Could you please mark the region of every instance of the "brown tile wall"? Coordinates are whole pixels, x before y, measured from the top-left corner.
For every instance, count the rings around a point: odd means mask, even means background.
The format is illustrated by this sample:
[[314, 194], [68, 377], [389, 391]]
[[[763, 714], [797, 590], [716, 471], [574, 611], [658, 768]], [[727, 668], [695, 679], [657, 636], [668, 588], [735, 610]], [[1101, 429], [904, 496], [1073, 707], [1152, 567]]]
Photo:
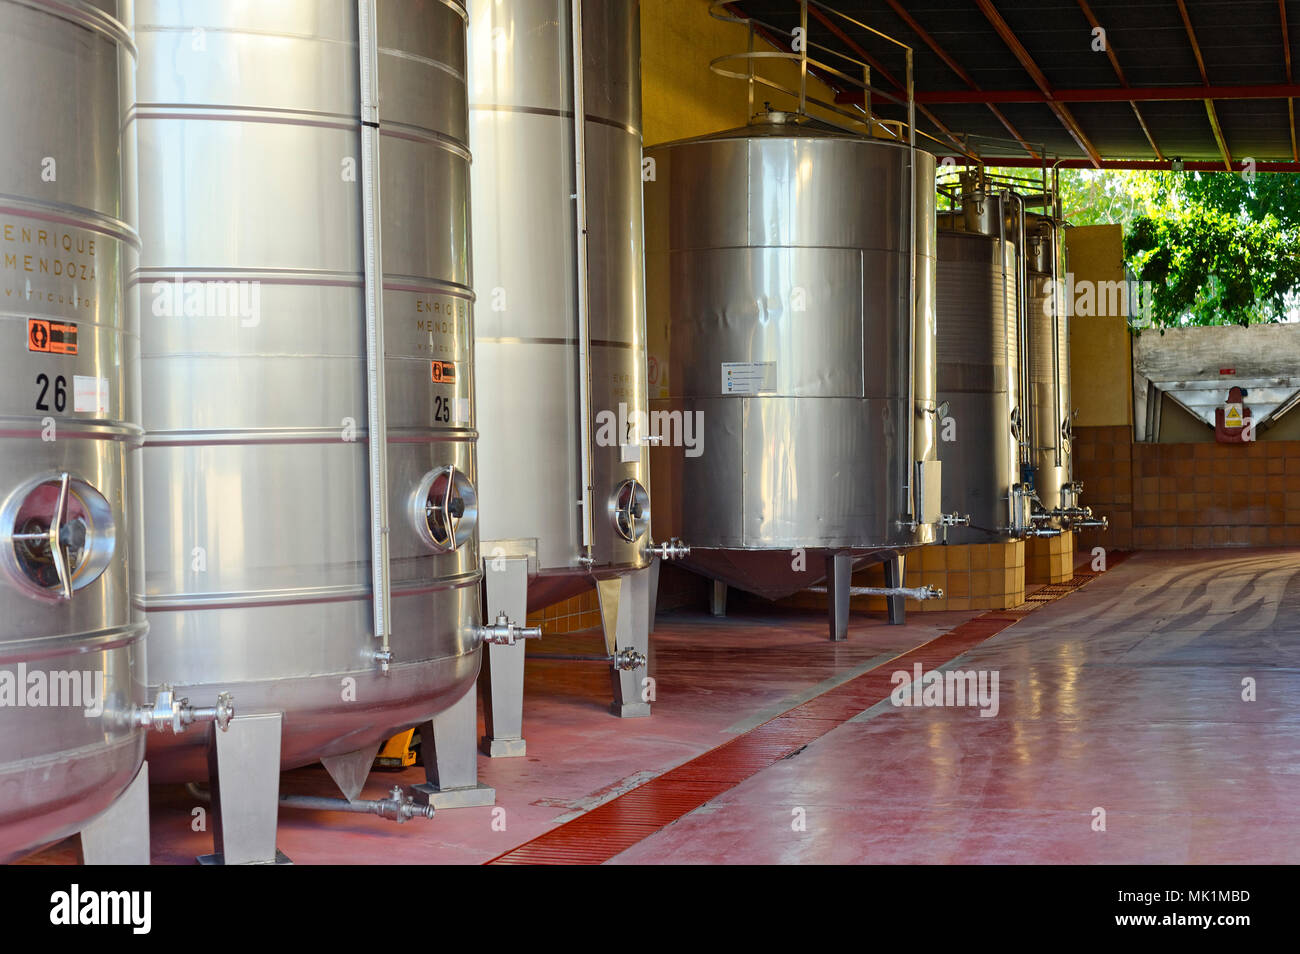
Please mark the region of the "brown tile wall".
[[597, 594], [594, 588], [583, 593], [528, 614], [528, 625], [542, 625], [544, 635], [571, 633], [588, 630], [602, 625]]
[[1111, 519], [1109, 531], [1079, 531], [1078, 548], [1161, 549], [1244, 546], [1300, 545], [1300, 441], [1259, 441], [1241, 444], [1198, 443], [1134, 444], [1129, 427], [1081, 427], [1075, 429], [1074, 464], [1076, 477], [1084, 482], [1083, 503]]

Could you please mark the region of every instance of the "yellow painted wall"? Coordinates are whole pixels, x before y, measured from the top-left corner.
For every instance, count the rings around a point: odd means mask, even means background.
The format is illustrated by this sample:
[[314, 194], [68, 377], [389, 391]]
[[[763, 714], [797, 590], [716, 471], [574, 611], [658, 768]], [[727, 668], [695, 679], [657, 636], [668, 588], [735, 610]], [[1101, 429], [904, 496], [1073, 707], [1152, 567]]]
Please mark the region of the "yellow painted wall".
[[[643, 125], [643, 139], [647, 146], [743, 126], [747, 123], [747, 83], [715, 75], [709, 68], [710, 61], [722, 55], [745, 52], [749, 34], [743, 26], [711, 18], [708, 0], [641, 0]], [[770, 60], [763, 62], [762, 73], [790, 88], [797, 88], [798, 67]], [[758, 87], [755, 96], [755, 111], [761, 110], [766, 100], [779, 109], [793, 108], [793, 101], [774, 91]], [[810, 76], [808, 94], [825, 99], [834, 99], [828, 87]], [[759, 39], [756, 50], [774, 49]], [[740, 73], [745, 67], [740, 61], [729, 66]], [[812, 28], [809, 35], [816, 40], [819, 34]]]
[[[1074, 315], [1070, 321], [1070, 362], [1072, 402], [1079, 413], [1074, 422], [1075, 427], [1108, 426], [1132, 426], [1132, 371], [1131, 344], [1126, 315], [1088, 316]], [[1122, 252], [1122, 231], [1120, 225], [1099, 225], [1066, 229], [1067, 262], [1076, 282], [1121, 282], [1125, 279]]]

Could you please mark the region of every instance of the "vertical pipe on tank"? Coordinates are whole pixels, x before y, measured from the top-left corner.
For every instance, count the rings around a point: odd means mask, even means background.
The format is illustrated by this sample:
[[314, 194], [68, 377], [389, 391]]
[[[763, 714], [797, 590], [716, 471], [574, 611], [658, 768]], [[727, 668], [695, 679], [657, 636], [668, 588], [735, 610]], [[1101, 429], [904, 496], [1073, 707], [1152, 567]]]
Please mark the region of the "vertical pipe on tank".
[[1047, 230], [1051, 241], [1048, 251], [1051, 259], [1051, 279], [1053, 372], [1054, 426], [1057, 432], [1054, 442], [1054, 466], [1060, 468], [1062, 464], [1062, 443], [1064, 439], [1063, 416], [1065, 412], [1060, 363], [1060, 329], [1063, 318], [1062, 311], [1064, 302], [1060, 296], [1058, 277], [1057, 234], [1054, 222]]
[[588, 286], [588, 234], [586, 200], [586, 183], [584, 65], [582, 30], [582, 0], [572, 0], [571, 25], [575, 183], [575, 214], [579, 364], [579, 404], [580, 426], [582, 543], [585, 557], [590, 558], [593, 539], [592, 497], [594, 488], [594, 479], [591, 446], [591, 411], [590, 332]]
[[916, 167], [915, 112], [912, 51], [910, 47], [906, 51], [906, 75], [909, 133], [909, 192], [905, 200], [909, 211], [909, 303], [908, 348], [909, 371], [908, 382], [908, 452], [905, 456], [908, 462], [908, 517], [918, 524], [923, 516], [917, 505], [920, 477], [917, 472], [915, 426], [917, 411], [915, 402], [916, 282], [917, 256], [916, 223]]
[[376, 657], [383, 672], [388, 672], [391, 659], [389, 622], [391, 594], [388, 527], [387, 426], [385, 399], [382, 250], [379, 230], [380, 189], [378, 136], [379, 130], [377, 23], [376, 0], [357, 0], [360, 93], [363, 254], [365, 304], [369, 478], [370, 482], [372, 593], [374, 637], [381, 641]]

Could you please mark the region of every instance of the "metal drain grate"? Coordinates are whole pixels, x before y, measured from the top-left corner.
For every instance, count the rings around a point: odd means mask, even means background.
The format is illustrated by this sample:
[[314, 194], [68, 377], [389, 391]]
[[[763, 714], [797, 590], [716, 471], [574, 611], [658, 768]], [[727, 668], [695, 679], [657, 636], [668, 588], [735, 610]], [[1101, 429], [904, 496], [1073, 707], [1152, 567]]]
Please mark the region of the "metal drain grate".
[[[918, 661], [926, 672], [937, 668], [1017, 622], [1023, 613], [1001, 610], [983, 614], [808, 701], [703, 754], [487, 862], [491, 864], [601, 864], [754, 775], [837, 728], [862, 711], [887, 698], [894, 687], [890, 677], [898, 669], [910, 670]], [[1078, 590], [1097, 575], [1080, 573], [1067, 583], [1050, 585], [1033, 594], [1039, 606]]]

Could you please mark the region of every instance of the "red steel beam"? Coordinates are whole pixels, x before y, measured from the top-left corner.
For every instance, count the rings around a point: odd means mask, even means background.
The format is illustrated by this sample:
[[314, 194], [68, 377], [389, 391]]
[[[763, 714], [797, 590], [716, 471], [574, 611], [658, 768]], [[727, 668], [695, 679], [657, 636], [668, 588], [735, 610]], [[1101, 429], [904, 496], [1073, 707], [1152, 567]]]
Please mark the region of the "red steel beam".
[[[1100, 168], [1104, 170], [1169, 170], [1173, 167], [1170, 161], [1116, 159], [1112, 160], [1103, 159]], [[1189, 161], [1183, 163], [1184, 171], [1196, 171], [1239, 172], [1245, 170], [1245, 163], [1234, 161], [1230, 170], [1225, 170], [1222, 160], [1206, 161]], [[1040, 168], [1041, 162], [1019, 156], [1007, 158], [984, 157], [982, 161], [989, 167], [1028, 168]], [[1253, 171], [1267, 173], [1300, 173], [1300, 162], [1256, 162]], [[1095, 168], [1090, 159], [1065, 159], [1055, 163], [1056, 167], [1064, 169]], [[949, 157], [940, 157], [940, 161], [950, 157], [959, 167], [970, 161], [960, 154]]]
[[1101, 156], [1065, 105], [1051, 98], [1051, 88], [1046, 77], [990, 0], [975, 0], [975, 2], [1003, 41], [1017, 58], [1042, 92], [1049, 97], [1047, 104], [1078, 145], [1092, 161], [1095, 168], [1101, 168]]
[[[1076, 0], [1094, 31], [1100, 30], [1104, 39], [1104, 48], [1118, 79], [1123, 87], [1128, 88], [1129, 84], [1120, 65], [1117, 53], [1109, 37], [1092, 10], [1087, 0]], [[1148, 127], [1136, 101], [1129, 100], [1129, 104], [1139, 125], [1147, 139], [1157, 160], [1164, 160], [1165, 158]]]
[[[978, 92], [980, 88], [970, 75], [963, 69], [911, 15], [897, 0], [885, 0], [894, 11], [922, 41], [926, 43], [954, 73], [973, 90]], [[991, 103], [986, 103], [990, 110], [1003, 126], [1030, 156], [1036, 160], [1041, 159], [1001, 110]]]
[[[1203, 58], [1184, 0], [1176, 0], [1177, 5], [1196, 59], [1204, 87], [1209, 88], [1210, 84]], [[1212, 98], [1206, 96], [1204, 103], [1209, 122], [1222, 156], [1226, 170], [1232, 170], [1232, 158], [1223, 135]]]
[[1225, 86], [1186, 86], [1068, 89], [1054, 89], [1049, 93], [1033, 90], [942, 90], [916, 91], [916, 102], [934, 105], [953, 104], [1038, 104], [1078, 102], [1082, 103], [1176, 101], [1201, 100], [1208, 96], [1217, 100], [1250, 100], [1300, 98], [1300, 84], [1289, 82], [1285, 84]]
[[[1279, 0], [1280, 21], [1285, 62], [1286, 77], [1288, 84], [1293, 82], [1292, 62], [1285, 0]], [[1297, 151], [1297, 143], [1295, 117], [1294, 98], [1288, 97], [1288, 108], [1293, 159], [1300, 162], [1300, 151]]]

